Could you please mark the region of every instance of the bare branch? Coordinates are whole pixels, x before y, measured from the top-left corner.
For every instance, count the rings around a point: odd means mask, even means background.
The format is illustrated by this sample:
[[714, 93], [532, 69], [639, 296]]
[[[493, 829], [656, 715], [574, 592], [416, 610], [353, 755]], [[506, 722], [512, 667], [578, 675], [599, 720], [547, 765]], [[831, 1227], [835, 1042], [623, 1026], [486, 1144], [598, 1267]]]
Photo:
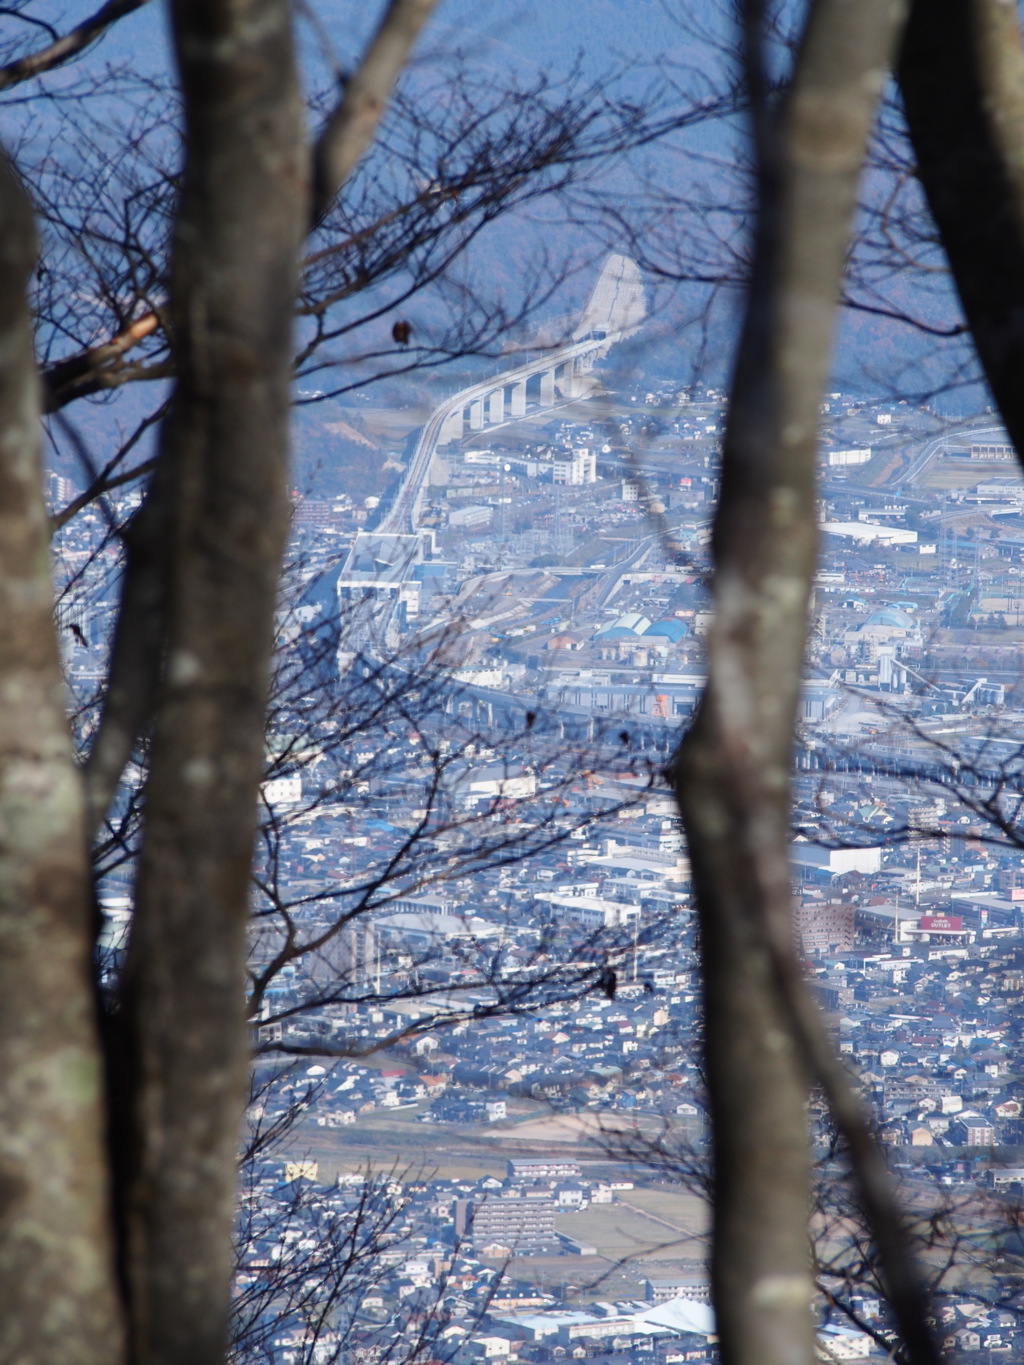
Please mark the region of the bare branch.
[[104, 35], [112, 25], [145, 5], [149, 0], [109, 0], [99, 10], [68, 33], [35, 52], [9, 63], [0, 69], [0, 90], [5, 90], [56, 68], [71, 60]]
[[320, 221], [371, 144], [393, 89], [422, 30], [437, 4], [437, 0], [391, 0], [374, 37], [358, 69], [348, 81], [341, 99], [318, 136], [314, 150], [312, 218], [315, 223]]
[[[157, 312], [151, 310], [135, 320], [109, 341], [46, 367], [42, 375], [45, 393], [44, 407], [47, 412], [55, 411], [74, 399], [124, 382], [124, 369], [115, 368], [124, 355], [156, 331], [160, 324]], [[133, 375], [132, 378], [170, 376], [169, 370], [147, 376]]]

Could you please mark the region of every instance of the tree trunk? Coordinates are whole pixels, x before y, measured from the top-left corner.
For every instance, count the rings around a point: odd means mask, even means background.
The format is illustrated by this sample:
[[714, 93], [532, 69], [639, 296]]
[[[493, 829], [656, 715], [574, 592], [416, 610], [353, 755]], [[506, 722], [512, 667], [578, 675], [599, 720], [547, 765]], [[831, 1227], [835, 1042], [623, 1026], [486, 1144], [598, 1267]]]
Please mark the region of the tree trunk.
[[699, 711], [674, 763], [674, 781], [687, 832], [699, 913], [704, 970], [705, 1047], [714, 1161], [712, 1284], [724, 1365], [808, 1365], [814, 1358], [808, 1228], [810, 1162], [805, 1112], [808, 1077], [778, 985], [775, 955], [793, 953], [789, 862], [791, 754], [804, 656], [807, 606], [817, 547], [816, 471], [819, 412], [829, 366], [839, 288], [868, 134], [893, 51], [902, 9], [890, 0], [817, 0], [800, 45], [791, 88], [777, 112], [758, 99], [759, 54], [753, 41], [750, 65], [759, 174], [755, 260], [724, 441], [721, 491], [713, 534], [715, 618], [708, 640], [708, 678]]
[[0, 1358], [23, 1365], [113, 1365], [124, 1357], [121, 1309], [116, 1288], [103, 1113], [105, 1101], [91, 957], [93, 937], [83, 793], [74, 762], [54, 627], [48, 523], [43, 501], [39, 435], [39, 393], [26, 293], [37, 249], [30, 203], [7, 160], [0, 161], [0, 1077]]
[[185, 173], [173, 255], [171, 313], [179, 378], [159, 453], [166, 477], [166, 665], [155, 714], [134, 927], [125, 972], [122, 1019], [121, 1211], [132, 1324], [132, 1359], [143, 1365], [222, 1365], [226, 1348], [237, 1149], [250, 1051], [243, 992], [250, 868], [264, 750], [264, 725], [276, 592], [287, 521], [287, 449], [293, 311], [301, 245], [309, 214], [308, 165], [287, 0], [175, 0], [171, 12], [185, 106]]
[[920, 179], [943, 245], [984, 372], [1019, 457], [1024, 461], [1024, 218], [1024, 66], [1017, 5], [1001, 0], [918, 0], [912, 5], [898, 66], [899, 81]]

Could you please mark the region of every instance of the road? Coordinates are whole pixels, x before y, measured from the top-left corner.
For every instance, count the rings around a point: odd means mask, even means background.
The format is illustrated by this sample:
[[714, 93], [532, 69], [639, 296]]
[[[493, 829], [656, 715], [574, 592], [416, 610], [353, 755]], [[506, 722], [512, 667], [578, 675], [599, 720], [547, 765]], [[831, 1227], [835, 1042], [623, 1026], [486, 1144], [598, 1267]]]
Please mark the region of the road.
[[574, 332], [572, 342], [499, 375], [473, 385], [454, 395], [432, 413], [419, 436], [410, 464], [394, 501], [377, 527], [378, 534], [415, 535], [429, 471], [444, 423], [450, 416], [504, 387], [522, 383], [538, 374], [554, 371], [557, 367], [596, 353], [605, 354], [613, 345], [637, 332], [647, 312], [640, 271], [632, 259], [615, 254], [607, 258]]
[[622, 337], [624, 333], [610, 333], [600, 337], [593, 337], [568, 345], [499, 376], [492, 376], [455, 394], [433, 412], [421, 432], [410, 464], [393, 504], [376, 529], [382, 534], [415, 534], [427, 478], [443, 425], [451, 414], [484, 399], [499, 386], [508, 386], [524, 381], [540, 372], [549, 370], [599, 350], [607, 349]]
[[907, 470], [897, 481], [901, 483], [915, 483], [920, 479], [931, 462], [939, 452], [948, 449], [950, 445], [961, 445], [979, 439], [989, 437], [1001, 437], [1005, 440], [1005, 432], [1001, 425], [968, 429], [959, 429], [954, 433], [946, 433], [929, 441], [919, 455], [914, 458]]

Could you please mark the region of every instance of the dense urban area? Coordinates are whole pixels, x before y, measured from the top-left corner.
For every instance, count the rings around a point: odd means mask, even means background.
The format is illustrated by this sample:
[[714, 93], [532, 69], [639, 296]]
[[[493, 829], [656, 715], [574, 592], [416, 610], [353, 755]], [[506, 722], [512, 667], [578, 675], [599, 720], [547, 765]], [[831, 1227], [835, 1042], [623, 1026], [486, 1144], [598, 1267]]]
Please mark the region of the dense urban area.
[[[291, 564], [280, 615], [281, 661], [269, 747], [252, 941], [257, 1056], [237, 1298], [243, 1318], [274, 1360], [336, 1359], [372, 1365], [420, 1342], [420, 1360], [709, 1362], [716, 1354], [706, 1272], [698, 990], [688, 862], [661, 773], [701, 689], [709, 530], [724, 412], [721, 391], [580, 366], [605, 335], [590, 325], [559, 372], [550, 359], [446, 401], [425, 444], [423, 412], [366, 399], [307, 407], [302, 437], [308, 486], [296, 489]], [[1022, 766], [1024, 493], [1010, 446], [990, 415], [953, 422], [924, 407], [831, 394], [823, 416], [822, 548], [802, 709], [793, 858], [796, 930], [807, 972], [843, 1053], [872, 1104], [911, 1213], [941, 1230], [925, 1259], [937, 1276], [936, 1316], [946, 1349], [979, 1360], [1024, 1352], [1018, 1293], [1024, 1241], [1017, 1225], [1024, 1170]], [[822, 1205], [815, 1219], [823, 1360], [884, 1359], [888, 1321], [840, 1203], [829, 1204], [828, 1132], [821, 1129]], [[88, 732], [91, 693], [102, 676], [117, 568], [101, 507], [75, 517], [58, 537], [66, 666]], [[112, 844], [101, 887], [112, 971], [127, 919], [130, 834]], [[348, 1267], [344, 1290], [314, 1311], [294, 1284], [327, 1284], [339, 1259]], [[51, 475], [51, 501], [62, 506], [76, 491], [67, 476]]]

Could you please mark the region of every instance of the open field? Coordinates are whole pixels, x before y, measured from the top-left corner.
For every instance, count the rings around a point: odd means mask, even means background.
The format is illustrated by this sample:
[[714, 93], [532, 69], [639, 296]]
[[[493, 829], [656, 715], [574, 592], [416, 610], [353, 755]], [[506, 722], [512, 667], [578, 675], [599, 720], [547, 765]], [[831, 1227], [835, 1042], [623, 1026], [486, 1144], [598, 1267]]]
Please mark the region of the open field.
[[562, 1215], [557, 1220], [558, 1230], [575, 1239], [592, 1244], [604, 1258], [615, 1261], [625, 1258], [641, 1260], [653, 1257], [691, 1259], [699, 1257], [703, 1249], [700, 1236], [704, 1221], [699, 1206], [676, 1221], [660, 1214], [652, 1214], [639, 1205], [629, 1202], [634, 1194], [660, 1194], [653, 1191], [627, 1191], [620, 1203], [593, 1206], [584, 1212]]
[[680, 1234], [658, 1226], [634, 1210], [617, 1204], [595, 1206], [583, 1212], [560, 1215], [555, 1221], [558, 1230], [579, 1241], [593, 1244], [604, 1258], [615, 1260], [627, 1257], [633, 1259], [652, 1254], [664, 1254], [670, 1244], [674, 1244], [679, 1240]]
[[404, 441], [412, 431], [423, 425], [429, 416], [431, 409], [427, 407], [420, 409], [396, 410], [371, 407], [354, 406], [351, 410], [354, 417], [361, 420], [367, 429], [376, 439], [386, 441]]
[[509, 1271], [512, 1276], [542, 1288], [564, 1294], [569, 1304], [586, 1304], [596, 1301], [638, 1297], [642, 1291], [642, 1281], [646, 1272], [641, 1266], [632, 1268], [601, 1257], [516, 1257], [510, 1264]]
[[[511, 1155], [531, 1156], [549, 1153], [553, 1147], [570, 1158], [599, 1162], [606, 1155], [596, 1130], [587, 1128], [558, 1138], [547, 1132], [545, 1119], [528, 1118], [523, 1125], [426, 1125], [415, 1121], [423, 1106], [394, 1113], [375, 1112], [344, 1128], [328, 1128], [306, 1123], [295, 1133], [289, 1156], [320, 1160], [322, 1172], [365, 1170], [369, 1164], [376, 1169], [389, 1169], [397, 1163], [440, 1178], [477, 1180], [487, 1175], [505, 1176], [507, 1158]], [[533, 1140], [521, 1138], [521, 1128], [530, 1127]], [[588, 1143], [588, 1130], [595, 1139]]]
[[453, 1132], [415, 1122], [422, 1106], [413, 1109], [386, 1116], [375, 1113], [348, 1127], [334, 1129], [307, 1124], [295, 1133], [290, 1155], [319, 1160], [322, 1178], [332, 1180], [340, 1173], [389, 1170], [396, 1165], [429, 1178], [478, 1180], [490, 1174], [503, 1179], [506, 1169], [506, 1154], [473, 1139], [473, 1130]]
[[701, 1264], [685, 1257], [674, 1259], [643, 1258], [632, 1264], [597, 1256], [585, 1257], [562, 1256], [558, 1257], [515, 1257], [508, 1268], [512, 1276], [546, 1289], [564, 1293], [569, 1304], [580, 1305], [602, 1300], [643, 1297], [645, 1278], [668, 1278], [680, 1273], [701, 1277]]
[[611, 1112], [590, 1110], [579, 1113], [551, 1112], [543, 1103], [535, 1103], [530, 1109], [505, 1121], [481, 1126], [476, 1130], [482, 1139], [521, 1143], [532, 1143], [547, 1146], [553, 1143], [576, 1145], [585, 1159], [614, 1151], [616, 1136], [643, 1133], [662, 1135], [667, 1124], [674, 1133], [685, 1138], [699, 1135], [692, 1122], [685, 1118], [642, 1115], [636, 1118]]
[[322, 1145], [307, 1144], [301, 1154], [319, 1162], [321, 1180], [332, 1181], [340, 1175], [365, 1174], [368, 1170], [383, 1173], [395, 1169], [399, 1177], [412, 1180], [437, 1178], [475, 1182], [488, 1176], [504, 1179], [506, 1162], [496, 1154], [490, 1159], [461, 1153], [448, 1155], [441, 1150], [420, 1150], [403, 1152], [395, 1148], [384, 1150], [369, 1144], [342, 1149], [325, 1141]]
[[[310, 1121], [297, 1128], [289, 1145], [288, 1158], [319, 1160], [323, 1178], [332, 1179], [341, 1172], [406, 1168], [434, 1178], [476, 1180], [491, 1174], [504, 1179], [507, 1159], [513, 1155], [529, 1159], [553, 1153], [583, 1162], [589, 1173], [607, 1176], [630, 1165], [615, 1157], [615, 1135], [633, 1133], [637, 1127], [661, 1133], [665, 1120], [641, 1119], [638, 1123], [623, 1116], [590, 1112], [579, 1114], [553, 1113], [544, 1102], [520, 1101], [521, 1112], [499, 1123], [457, 1124], [423, 1124], [417, 1119], [427, 1106], [423, 1103], [400, 1110], [376, 1110], [358, 1117], [354, 1124], [341, 1128], [320, 1127]], [[664, 1197], [671, 1200], [690, 1198], [673, 1192]], [[684, 1120], [676, 1124], [681, 1135], [688, 1131]], [[651, 1210], [664, 1196], [658, 1191]]]
[[1012, 475], [1017, 471], [1017, 463], [1008, 461], [988, 461], [954, 458], [940, 455], [930, 462], [921, 482], [923, 487], [939, 490], [972, 488], [977, 484], [994, 478]]
[[511, 1266], [512, 1273], [540, 1286], [561, 1290], [569, 1287], [569, 1302], [585, 1303], [597, 1300], [641, 1296], [645, 1277], [662, 1278], [681, 1272], [699, 1275], [707, 1252], [701, 1233], [706, 1223], [706, 1211], [700, 1200], [679, 1192], [660, 1189], [624, 1190], [621, 1203], [593, 1207], [584, 1213], [563, 1215], [556, 1221], [560, 1232], [598, 1248], [597, 1256], [516, 1257]]
[[895, 447], [884, 447], [876, 452], [865, 465], [848, 467], [852, 475], [858, 483], [873, 487], [880, 487], [888, 483], [897, 483], [909, 464], [909, 460], [904, 451]]
[[486, 1138], [502, 1141], [511, 1138], [521, 1141], [542, 1143], [546, 1145], [554, 1143], [595, 1144], [601, 1151], [608, 1136], [633, 1130], [633, 1121], [615, 1116], [585, 1112], [577, 1114], [542, 1114], [538, 1117], [526, 1116], [511, 1123], [503, 1122], [490, 1125], [481, 1134]]
[[698, 1196], [679, 1190], [652, 1187], [620, 1192], [621, 1201], [692, 1235], [701, 1235], [706, 1231], [708, 1224], [708, 1207]]

